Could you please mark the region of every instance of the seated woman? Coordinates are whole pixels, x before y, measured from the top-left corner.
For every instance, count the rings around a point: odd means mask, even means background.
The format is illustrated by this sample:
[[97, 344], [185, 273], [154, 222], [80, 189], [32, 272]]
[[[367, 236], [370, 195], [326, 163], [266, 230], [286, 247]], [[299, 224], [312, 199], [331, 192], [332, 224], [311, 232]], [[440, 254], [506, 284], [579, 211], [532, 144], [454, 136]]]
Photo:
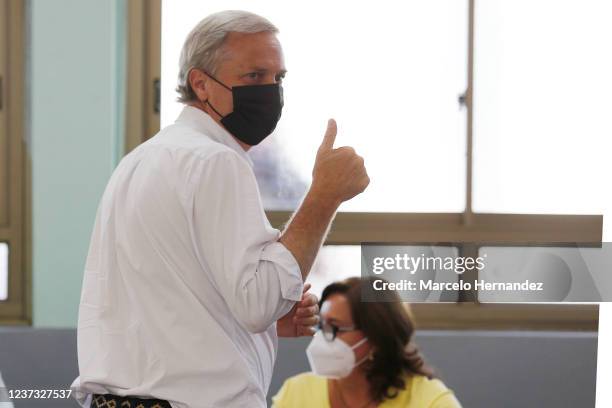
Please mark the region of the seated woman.
[[369, 279], [351, 278], [325, 287], [320, 302], [320, 330], [316, 333], [307, 349], [307, 355], [312, 371], [288, 379], [273, 400], [273, 407], [280, 408], [318, 407], [325, 408], [370, 408], [374, 407], [395, 408], [460, 408], [460, 404], [452, 392], [439, 379], [435, 379], [432, 371], [424, 362], [419, 352], [411, 342], [414, 331], [414, 323], [395, 292], [387, 291], [382, 302], [361, 302], [362, 286], [372, 284]]

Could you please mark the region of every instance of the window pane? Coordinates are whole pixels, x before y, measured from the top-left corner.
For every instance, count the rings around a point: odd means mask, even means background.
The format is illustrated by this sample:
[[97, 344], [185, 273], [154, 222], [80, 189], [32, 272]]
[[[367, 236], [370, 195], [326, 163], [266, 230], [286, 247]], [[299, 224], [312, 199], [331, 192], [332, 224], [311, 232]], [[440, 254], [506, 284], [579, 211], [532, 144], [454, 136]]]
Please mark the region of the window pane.
[[[454, 258], [458, 257], [458, 248], [453, 246], [382, 245], [378, 248], [370, 247], [366, 254], [359, 245], [328, 245], [321, 248], [309, 275], [306, 281], [312, 285], [312, 293], [320, 296], [324, 288], [331, 283], [350, 277], [362, 275], [362, 256], [365, 263], [370, 255], [383, 256], [390, 254], [402, 253], [414, 258], [425, 257], [434, 257], [442, 259], [449, 257]], [[416, 293], [397, 291], [403, 301], [435, 302], [457, 301], [457, 292], [433, 290], [431, 292], [421, 291]], [[373, 275], [364, 270], [364, 276], [374, 276], [385, 279], [390, 282], [398, 282], [409, 277], [409, 273], [403, 270], [399, 271], [389, 270], [379, 275]], [[433, 274], [433, 281], [437, 283], [448, 282], [453, 282], [457, 280], [457, 276], [454, 272], [444, 273], [440, 270], [428, 270], [427, 274]]]
[[592, 303], [605, 300], [607, 286], [606, 272], [609, 261], [609, 248], [559, 247], [546, 246], [542, 247], [532, 246], [516, 247], [486, 246], [479, 249], [479, 256], [486, 259], [485, 266], [479, 273], [479, 278], [489, 283], [517, 283], [523, 285], [520, 290], [482, 290], [477, 293], [480, 302], [564, 303]]
[[395, 211], [450, 212], [463, 211], [465, 184], [465, 113], [458, 107], [457, 96], [466, 88], [467, 1], [449, 0], [415, 0], [403, 2], [360, 3], [327, 2], [319, 7], [296, 7], [293, 3], [269, 0], [257, 2], [219, 0], [213, 1], [163, 1], [162, 20], [162, 126], [172, 122], [180, 110], [175, 93], [179, 51], [187, 33], [200, 19], [213, 12], [225, 9], [246, 9], [265, 16], [278, 26], [289, 72], [284, 82], [286, 109], [274, 135], [252, 151], [266, 209], [294, 209], [309, 183], [315, 153], [321, 141], [328, 117], [337, 119], [339, 130], [336, 146], [351, 145], [364, 157], [372, 181], [366, 193], [342, 206], [343, 211]]
[[612, 216], [612, 193], [608, 187], [612, 166], [609, 155], [612, 150], [612, 98], [612, 55], [609, 51], [612, 34], [612, 3], [593, 0], [582, 1], [526, 0], [489, 0], [476, 2], [474, 146], [474, 210], [482, 212], [529, 213], [606, 213]]
[[5, 243], [0, 243], [0, 300], [6, 300], [8, 296], [8, 264], [9, 266], [8, 257], [8, 245]]
[[320, 297], [323, 290], [326, 286], [334, 282], [355, 276], [360, 276], [361, 272], [361, 250], [360, 245], [326, 245], [321, 248], [310, 272], [306, 282], [312, 285], [311, 292]]

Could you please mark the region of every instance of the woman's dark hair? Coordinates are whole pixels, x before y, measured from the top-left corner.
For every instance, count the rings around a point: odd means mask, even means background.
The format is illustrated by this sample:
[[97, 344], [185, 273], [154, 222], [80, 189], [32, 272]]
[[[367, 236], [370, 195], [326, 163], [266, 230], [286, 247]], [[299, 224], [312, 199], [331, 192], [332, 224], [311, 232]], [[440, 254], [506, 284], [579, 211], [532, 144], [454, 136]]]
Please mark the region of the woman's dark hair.
[[381, 402], [387, 399], [393, 399], [398, 395], [398, 391], [406, 388], [406, 377], [412, 375], [422, 375], [432, 379], [434, 375], [433, 370], [426, 365], [419, 351], [412, 341], [415, 329], [413, 320], [395, 291], [384, 291], [383, 295], [377, 294], [377, 302], [362, 302], [362, 292], [372, 288], [373, 278], [363, 278], [355, 277], [328, 285], [323, 292], [320, 300], [319, 307], [329, 297], [333, 294], [342, 294], [348, 299], [355, 327], [363, 332], [373, 347], [372, 359], [363, 363], [372, 396], [375, 401]]

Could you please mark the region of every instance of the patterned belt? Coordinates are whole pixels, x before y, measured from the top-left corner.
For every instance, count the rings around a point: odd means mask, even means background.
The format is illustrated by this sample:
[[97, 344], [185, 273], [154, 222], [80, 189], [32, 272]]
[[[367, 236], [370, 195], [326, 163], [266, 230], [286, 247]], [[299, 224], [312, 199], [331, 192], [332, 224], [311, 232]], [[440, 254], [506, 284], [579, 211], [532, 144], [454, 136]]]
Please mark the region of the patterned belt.
[[111, 394], [106, 394], [102, 395], [98, 394], [93, 394], [91, 408], [172, 408], [168, 401], [155, 399], [142, 399], [131, 397], [116, 396]]

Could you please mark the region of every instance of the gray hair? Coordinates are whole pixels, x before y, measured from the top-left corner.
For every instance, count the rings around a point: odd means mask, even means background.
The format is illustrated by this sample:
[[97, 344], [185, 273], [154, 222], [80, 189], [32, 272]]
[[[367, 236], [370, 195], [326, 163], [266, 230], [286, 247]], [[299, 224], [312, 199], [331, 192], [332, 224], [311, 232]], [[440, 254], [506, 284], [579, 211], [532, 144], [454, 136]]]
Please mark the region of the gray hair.
[[178, 102], [187, 103], [198, 99], [191, 86], [188, 77], [191, 69], [198, 68], [215, 76], [218, 66], [223, 44], [228, 34], [232, 32], [245, 33], [252, 33], [267, 32], [278, 33], [278, 29], [266, 19], [258, 15], [249, 12], [237, 10], [227, 10], [212, 14], [200, 21], [187, 37], [183, 46], [180, 57], [179, 66], [178, 85], [176, 89], [179, 95]]

